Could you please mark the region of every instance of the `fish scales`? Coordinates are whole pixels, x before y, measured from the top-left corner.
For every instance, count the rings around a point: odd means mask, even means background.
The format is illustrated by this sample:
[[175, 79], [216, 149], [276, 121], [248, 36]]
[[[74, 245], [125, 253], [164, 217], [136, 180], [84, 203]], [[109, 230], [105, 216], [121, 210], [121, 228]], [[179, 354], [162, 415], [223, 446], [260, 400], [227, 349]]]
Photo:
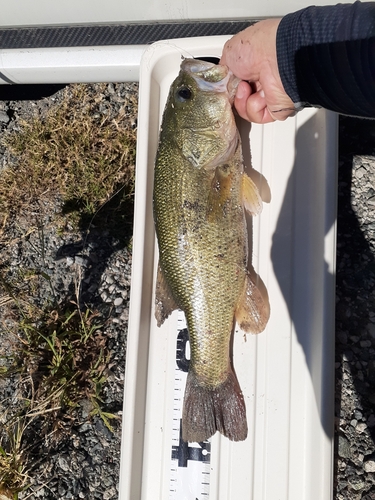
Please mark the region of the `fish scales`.
[[[243, 208], [239, 203], [239, 182], [233, 182], [235, 187], [230, 191], [230, 195], [219, 208], [219, 214], [214, 211], [212, 201], [217, 191], [210, 192], [214, 174], [200, 171], [188, 164], [181, 173], [177, 167], [178, 161], [170, 155], [167, 161], [163, 176], [169, 170], [169, 188], [163, 203], [165, 208], [157, 219], [163, 229], [157, 233], [162, 250], [160, 261], [166, 278], [176, 292], [178, 304], [185, 312], [189, 328], [193, 366], [209, 383], [218, 385], [224, 376], [217, 377], [217, 372], [226, 374], [228, 369], [229, 336], [233, 325], [233, 312], [240, 293], [244, 285], [245, 273], [240, 270], [244, 268], [244, 256], [246, 252], [246, 231], [231, 231], [226, 228], [245, 227]], [[240, 176], [240, 162], [230, 161], [233, 165], [227, 164], [235, 177]], [[210, 358], [214, 352], [215, 360]]]
[[248, 315], [250, 308], [260, 320], [250, 319], [248, 330], [261, 331], [268, 319], [269, 311], [247, 271], [247, 233], [244, 208], [244, 190], [249, 187], [255, 191], [250, 196], [259, 206], [260, 198], [255, 187], [243, 172], [241, 146], [231, 107], [232, 96], [228, 88], [233, 80], [226, 67], [186, 59], [182, 64], [179, 76], [172, 85], [164, 113], [155, 167], [154, 192], [154, 218], [159, 247], [159, 266], [156, 293], [156, 316], [159, 326], [174, 309], [181, 308], [186, 315], [191, 351], [191, 357], [183, 408], [183, 438], [188, 441], [203, 441], [218, 431], [234, 440], [243, 440], [248, 435], [244, 400], [232, 367], [230, 356], [230, 340], [235, 316]]

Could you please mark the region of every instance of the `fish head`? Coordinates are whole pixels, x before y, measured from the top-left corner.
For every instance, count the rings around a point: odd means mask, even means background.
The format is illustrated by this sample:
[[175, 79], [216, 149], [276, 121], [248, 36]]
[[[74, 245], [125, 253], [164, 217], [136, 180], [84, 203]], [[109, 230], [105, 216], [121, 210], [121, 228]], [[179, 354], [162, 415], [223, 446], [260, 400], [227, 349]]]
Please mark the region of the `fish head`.
[[228, 67], [194, 59], [185, 59], [181, 64], [180, 72], [171, 87], [163, 120], [162, 128], [167, 130], [184, 156], [196, 167], [214, 168], [220, 163], [229, 159], [233, 154], [238, 142], [238, 133], [232, 109], [234, 97], [239, 80], [231, 72]]

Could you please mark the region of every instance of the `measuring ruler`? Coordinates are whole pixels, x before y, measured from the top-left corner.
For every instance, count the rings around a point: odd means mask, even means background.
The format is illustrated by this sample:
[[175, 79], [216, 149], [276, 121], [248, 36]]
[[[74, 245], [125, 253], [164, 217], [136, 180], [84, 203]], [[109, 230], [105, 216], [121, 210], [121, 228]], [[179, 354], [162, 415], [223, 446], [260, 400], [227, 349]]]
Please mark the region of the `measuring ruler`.
[[170, 480], [170, 489], [169, 500], [209, 500], [210, 482], [211, 443], [210, 440], [199, 443], [187, 443], [182, 440], [182, 412], [185, 389], [190, 357], [190, 347], [187, 327], [185, 317], [183, 311], [178, 311], [177, 335], [176, 344], [176, 360], [173, 411]]

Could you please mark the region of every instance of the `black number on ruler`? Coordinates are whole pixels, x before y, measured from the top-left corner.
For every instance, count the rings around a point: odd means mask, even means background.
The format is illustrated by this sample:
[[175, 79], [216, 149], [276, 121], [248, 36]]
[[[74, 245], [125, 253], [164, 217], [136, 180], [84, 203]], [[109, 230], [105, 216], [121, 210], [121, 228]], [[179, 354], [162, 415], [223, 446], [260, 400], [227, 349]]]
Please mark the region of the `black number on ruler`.
[[180, 420], [180, 427], [179, 446], [172, 446], [172, 459], [178, 460], [178, 467], [188, 467], [188, 460], [201, 461], [199, 462], [210, 463], [211, 442], [206, 441], [198, 443], [200, 448], [189, 446], [189, 443], [182, 441], [182, 420]]
[[177, 339], [176, 356], [176, 362], [179, 369], [184, 372], [188, 372], [190, 360], [186, 359], [186, 347], [189, 340], [188, 330], [186, 328], [179, 331]]

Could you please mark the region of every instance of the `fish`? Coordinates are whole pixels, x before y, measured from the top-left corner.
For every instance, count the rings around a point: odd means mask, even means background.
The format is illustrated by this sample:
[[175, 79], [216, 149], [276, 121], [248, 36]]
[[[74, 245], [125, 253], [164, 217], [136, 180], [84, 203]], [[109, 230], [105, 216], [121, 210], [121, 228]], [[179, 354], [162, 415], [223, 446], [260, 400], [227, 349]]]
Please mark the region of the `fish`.
[[260, 291], [248, 268], [248, 238], [245, 211], [253, 215], [259, 214], [262, 208], [262, 200], [256, 185], [244, 171], [241, 142], [232, 107], [238, 80], [226, 66], [189, 58], [182, 60], [179, 74], [171, 85], [163, 115], [154, 169], [153, 210], [155, 228], [159, 249], [159, 260], [155, 290], [155, 317], [159, 328], [174, 310], [180, 309], [185, 313], [190, 345], [190, 361], [186, 384], [182, 413], [182, 440], [189, 442], [203, 442], [218, 431], [232, 441], [246, 440], [248, 430], [244, 398], [232, 364], [230, 348], [235, 319], [244, 332], [259, 333], [265, 329], [270, 313], [269, 301], [265, 293]]

